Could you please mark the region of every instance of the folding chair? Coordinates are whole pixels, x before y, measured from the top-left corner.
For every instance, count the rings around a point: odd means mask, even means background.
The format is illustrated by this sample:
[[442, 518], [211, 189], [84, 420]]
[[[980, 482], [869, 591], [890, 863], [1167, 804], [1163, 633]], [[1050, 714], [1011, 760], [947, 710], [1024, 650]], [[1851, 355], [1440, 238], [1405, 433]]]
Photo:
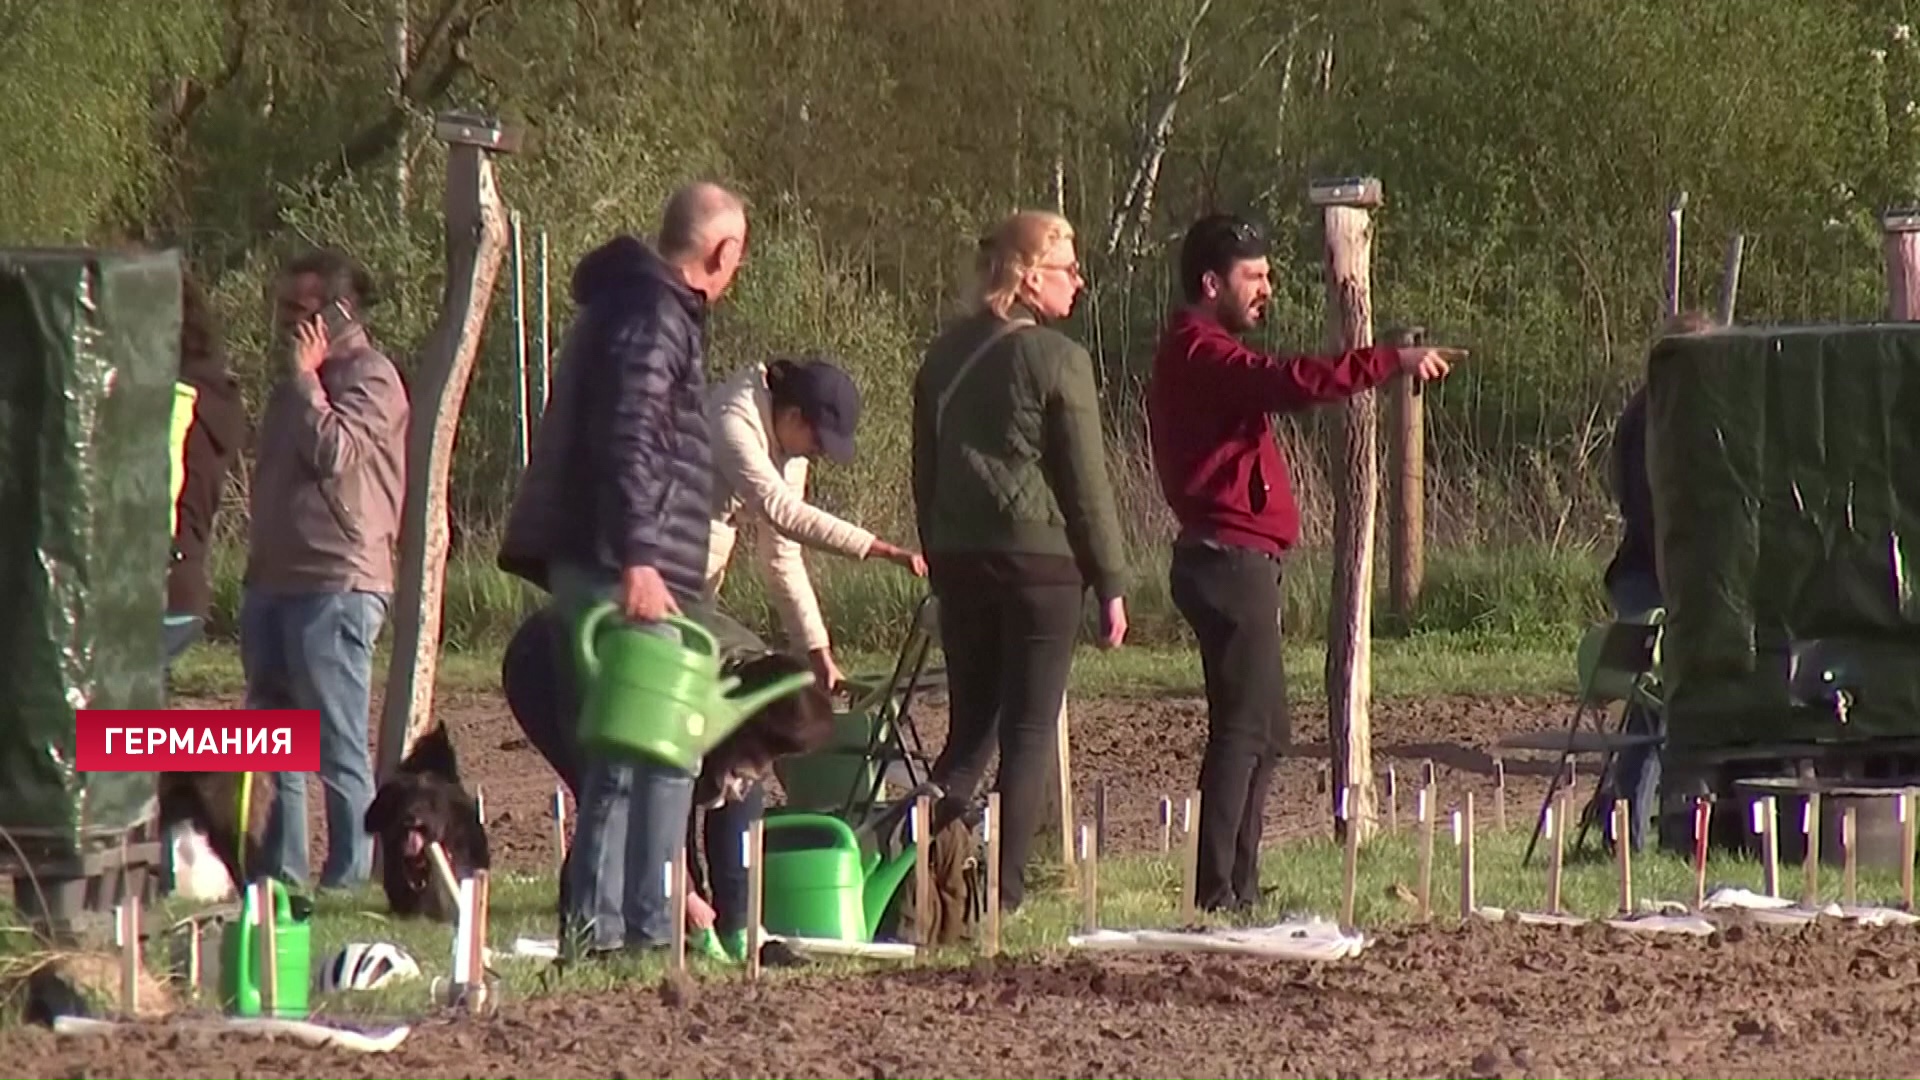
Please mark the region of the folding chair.
[[873, 814], [889, 784], [910, 793], [919, 791], [930, 773], [931, 761], [912, 714], [913, 702], [920, 694], [945, 687], [945, 671], [927, 667], [936, 637], [936, 603], [930, 594], [919, 602], [891, 671], [884, 676], [847, 679], [854, 696], [848, 708], [836, 715], [836, 741], [823, 750], [782, 760], [775, 765], [790, 806], [800, 809], [833, 813], [857, 828]]
[[[1569, 762], [1578, 755], [1600, 754], [1601, 764], [1594, 802], [1583, 810], [1581, 829], [1574, 846], [1577, 851], [1594, 819], [1595, 806], [1617, 755], [1624, 750], [1659, 747], [1665, 741], [1665, 720], [1658, 679], [1659, 648], [1664, 622], [1664, 609], [1655, 609], [1630, 620], [1619, 620], [1594, 626], [1583, 635], [1576, 657], [1580, 688], [1577, 706], [1566, 730], [1508, 737], [1497, 744], [1502, 748], [1556, 752], [1560, 755], [1541, 805], [1522, 864], [1528, 865], [1544, 830], [1549, 810], [1566, 779]], [[1620, 723], [1610, 732], [1603, 727], [1607, 704], [1623, 702]], [[1630, 732], [1626, 728], [1637, 711], [1653, 719], [1653, 732]], [[1582, 731], [1582, 723], [1592, 714], [1592, 728]]]

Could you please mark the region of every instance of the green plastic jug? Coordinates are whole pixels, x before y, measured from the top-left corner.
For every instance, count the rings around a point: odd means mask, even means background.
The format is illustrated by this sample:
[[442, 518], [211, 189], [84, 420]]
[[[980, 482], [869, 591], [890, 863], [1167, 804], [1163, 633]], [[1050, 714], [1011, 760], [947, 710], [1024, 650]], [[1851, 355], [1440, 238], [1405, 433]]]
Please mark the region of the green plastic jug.
[[[721, 659], [715, 639], [706, 629], [687, 619], [672, 616], [654, 627], [628, 623], [612, 603], [601, 603], [582, 617], [576, 636], [577, 661], [585, 685], [578, 733], [587, 751], [649, 758], [695, 774], [705, 754], [765, 705], [803, 690], [815, 682], [811, 672], [798, 672], [736, 697], [739, 679], [721, 676]], [[659, 634], [660, 626], [677, 633]]]
[[[274, 1017], [303, 1018], [308, 1014], [311, 977], [311, 900], [292, 896], [284, 883], [277, 880], [270, 881], [275, 939]], [[220, 989], [223, 1006], [234, 1015], [249, 1017], [262, 1016], [260, 955], [253, 889], [242, 889], [240, 915], [223, 928], [220, 958]]]

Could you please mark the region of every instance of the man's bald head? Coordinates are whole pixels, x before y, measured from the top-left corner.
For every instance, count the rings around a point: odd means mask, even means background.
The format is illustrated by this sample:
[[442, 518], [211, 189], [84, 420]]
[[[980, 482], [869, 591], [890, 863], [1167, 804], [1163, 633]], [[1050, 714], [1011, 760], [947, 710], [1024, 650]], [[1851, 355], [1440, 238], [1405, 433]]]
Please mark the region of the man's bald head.
[[676, 191], [668, 200], [663, 211], [658, 241], [661, 257], [674, 261], [700, 257], [721, 240], [738, 237], [744, 232], [745, 214], [743, 200], [736, 194], [717, 184], [703, 181], [687, 185]]
[[701, 180], [678, 189], [668, 200], [664, 209], [657, 244], [659, 256], [678, 267], [691, 287], [705, 294], [709, 302], [717, 300], [730, 284], [743, 258], [747, 229], [744, 201], [739, 195], [717, 184]]

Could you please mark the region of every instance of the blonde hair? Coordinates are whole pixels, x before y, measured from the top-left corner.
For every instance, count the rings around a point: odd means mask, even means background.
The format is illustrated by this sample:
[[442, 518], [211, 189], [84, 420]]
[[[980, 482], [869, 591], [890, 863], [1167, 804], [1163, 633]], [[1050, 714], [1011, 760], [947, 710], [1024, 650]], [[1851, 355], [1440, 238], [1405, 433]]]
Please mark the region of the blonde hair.
[[1008, 317], [1011, 308], [1020, 298], [1019, 293], [1026, 274], [1037, 266], [1042, 258], [1057, 245], [1074, 238], [1073, 226], [1063, 216], [1049, 211], [1026, 210], [1016, 212], [1003, 220], [980, 240], [976, 264], [978, 304], [1003, 319]]

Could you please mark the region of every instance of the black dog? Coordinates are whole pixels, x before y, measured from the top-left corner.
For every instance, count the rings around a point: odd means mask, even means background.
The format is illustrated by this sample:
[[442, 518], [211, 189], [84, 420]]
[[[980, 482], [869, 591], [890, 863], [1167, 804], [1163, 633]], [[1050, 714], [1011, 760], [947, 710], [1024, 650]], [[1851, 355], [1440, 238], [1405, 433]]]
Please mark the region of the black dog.
[[392, 913], [404, 917], [423, 917], [452, 923], [457, 912], [438, 879], [427, 850], [437, 842], [446, 854], [457, 880], [476, 869], [490, 868], [489, 846], [477, 805], [460, 781], [455, 754], [444, 725], [439, 725], [418, 740], [392, 777], [381, 785], [363, 820], [364, 828], [379, 841], [382, 864], [382, 884]]

